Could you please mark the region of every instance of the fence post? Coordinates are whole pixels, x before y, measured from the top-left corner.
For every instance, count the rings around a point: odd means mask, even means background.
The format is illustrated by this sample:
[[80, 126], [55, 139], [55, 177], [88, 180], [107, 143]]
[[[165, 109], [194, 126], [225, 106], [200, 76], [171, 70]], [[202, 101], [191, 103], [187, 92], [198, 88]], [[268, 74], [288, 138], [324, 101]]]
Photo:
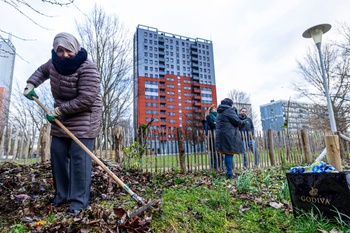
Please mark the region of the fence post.
[[[47, 161], [51, 159], [50, 154], [50, 148], [51, 138], [50, 134], [51, 128], [51, 124], [44, 124], [40, 131], [40, 135], [39, 138], [41, 141], [41, 150], [42, 162]], [[38, 154], [37, 156], [39, 156]]]
[[122, 163], [124, 159], [122, 147], [123, 143], [123, 139], [124, 137], [123, 132], [121, 127], [116, 127], [118, 128], [114, 128], [113, 133], [115, 144], [115, 150], [116, 162], [118, 163]]
[[342, 171], [342, 168], [340, 154], [339, 140], [337, 135], [328, 135], [330, 136], [325, 136], [325, 141], [327, 152], [326, 156], [329, 163], [340, 172]]
[[275, 166], [275, 159], [274, 146], [274, 142], [273, 138], [274, 138], [273, 134], [273, 130], [272, 129], [268, 129], [268, 145], [270, 160], [272, 166]]
[[301, 129], [302, 148], [304, 153], [304, 156], [306, 163], [312, 163], [312, 158], [310, 146], [309, 139], [307, 134], [307, 130], [305, 129]]
[[186, 173], [185, 155], [184, 142], [184, 138], [182, 130], [182, 127], [180, 127], [178, 128], [177, 129], [178, 143], [179, 153], [180, 163], [181, 171], [182, 173]]

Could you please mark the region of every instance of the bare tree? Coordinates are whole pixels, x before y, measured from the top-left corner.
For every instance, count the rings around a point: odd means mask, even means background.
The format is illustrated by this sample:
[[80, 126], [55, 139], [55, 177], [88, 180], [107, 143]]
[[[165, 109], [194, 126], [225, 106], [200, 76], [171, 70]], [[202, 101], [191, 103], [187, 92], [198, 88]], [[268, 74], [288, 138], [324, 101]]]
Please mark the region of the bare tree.
[[[46, 122], [45, 112], [41, 108], [35, 101], [28, 100], [23, 94], [23, 89], [20, 88], [18, 84], [16, 84], [11, 98], [11, 106], [9, 110], [9, 124], [16, 127], [26, 133], [32, 133], [29, 131], [35, 131], [40, 130], [42, 124]], [[53, 98], [49, 87], [48, 82], [43, 84], [38, 88], [35, 89], [35, 91], [39, 97], [39, 100], [49, 109], [53, 109]]]
[[[35, 141], [38, 140], [40, 130], [44, 123], [47, 123], [44, 111], [33, 101], [26, 99], [23, 95], [23, 90], [17, 83], [12, 90], [10, 109], [7, 105], [0, 108], [1, 116], [6, 116], [8, 113], [8, 118], [7, 125], [9, 130], [10, 128], [14, 135], [16, 134], [19, 139], [24, 143], [22, 146], [27, 144], [28, 140], [30, 142], [29, 147], [30, 152], [37, 145]], [[46, 86], [45, 83], [35, 90], [39, 97], [42, 103], [44, 103], [49, 109], [53, 107], [53, 101], [52, 96], [47, 82]], [[8, 140], [7, 129], [6, 137], [4, 141], [5, 148], [10, 140]], [[4, 127], [2, 127], [6, 125], [2, 125], [0, 132], [3, 134]], [[7, 98], [1, 100], [6, 103], [9, 101]]]
[[[49, 29], [45, 27], [40, 24], [31, 17], [31, 13], [45, 17], [54, 17], [39, 10], [39, 7], [35, 7], [32, 1], [30, 0], [2, 0], [2, 3], [8, 5], [12, 7], [21, 15], [22, 15], [30, 21], [36, 25], [44, 29], [48, 30]], [[0, 41], [3, 41], [8, 44], [12, 37], [24, 41], [31, 41], [34, 39], [30, 39], [22, 37], [18, 35], [14, 35], [4, 29], [0, 28], [0, 37]], [[39, 4], [49, 4], [51, 5], [63, 7], [64, 6], [68, 6], [74, 3], [74, 0], [42, 0], [37, 2], [39, 2]], [[11, 55], [15, 54], [24, 61], [28, 62], [21, 56], [15, 51], [14, 47], [10, 46], [11, 50], [12, 50]], [[9, 53], [10, 52], [6, 51], [0, 47], [0, 54], [1, 52], [5, 53]], [[1, 34], [7, 34], [8, 39], [5, 39]], [[0, 6], [2, 5], [1, 3]]]
[[344, 23], [340, 23], [340, 25], [338, 29], [338, 31], [342, 36], [344, 40], [345, 41], [341, 43], [340, 42], [338, 46], [340, 47], [344, 54], [349, 55], [350, 55], [350, 25], [348, 23], [342, 22]]
[[[348, 112], [350, 111], [350, 106], [349, 102], [350, 98], [350, 83], [349, 79], [350, 69], [350, 59], [348, 55], [347, 47], [342, 43], [334, 43], [330, 44], [324, 44], [322, 53], [323, 55], [326, 77], [327, 83], [329, 90], [331, 102], [334, 112], [337, 128], [340, 131], [344, 131], [348, 129], [350, 121]], [[318, 52], [315, 46], [314, 49], [309, 51], [309, 52], [302, 61], [297, 61], [298, 68], [298, 72], [301, 76], [301, 80], [297, 81], [292, 84], [293, 88], [299, 93], [300, 97], [306, 97], [313, 103], [318, 112], [322, 112], [327, 114], [316, 114], [314, 120], [325, 122], [325, 119], [328, 119], [327, 107], [322, 72], [320, 65]], [[343, 35], [345, 38], [349, 35], [350, 31], [345, 31]], [[327, 127], [329, 129], [328, 124]]]
[[261, 124], [259, 120], [258, 114], [253, 110], [252, 105], [250, 100], [250, 96], [248, 93], [241, 91], [233, 89], [234, 90], [229, 91], [228, 95], [228, 99], [229, 98], [233, 100], [233, 106], [237, 108], [238, 113], [241, 108], [244, 107], [246, 108], [248, 112], [247, 114], [252, 120], [255, 127], [256, 128], [260, 127]]
[[[47, 29], [33, 20], [31, 16], [30, 17], [29, 12], [33, 12], [39, 15], [41, 15], [47, 17], [54, 17], [44, 13], [37, 8], [33, 6], [33, 2], [29, 0], [2, 0], [3, 3], [9, 5], [15, 9], [18, 13], [22, 15], [30, 21], [39, 26], [40, 27]], [[41, 3], [46, 4], [48, 4], [60, 6], [67, 6], [74, 3], [74, 0], [41, 0]], [[8, 33], [4, 31], [0, 29], [1, 32]]]
[[85, 23], [76, 23], [77, 29], [81, 38], [83, 47], [86, 48], [92, 60], [96, 63], [101, 76], [101, 83], [103, 102], [102, 129], [118, 125], [122, 117], [128, 116], [129, 109], [132, 99], [132, 76], [131, 72], [132, 68], [132, 38], [129, 38], [129, 32], [120, 21], [116, 15], [107, 15], [102, 8], [95, 5], [92, 11], [85, 18]]

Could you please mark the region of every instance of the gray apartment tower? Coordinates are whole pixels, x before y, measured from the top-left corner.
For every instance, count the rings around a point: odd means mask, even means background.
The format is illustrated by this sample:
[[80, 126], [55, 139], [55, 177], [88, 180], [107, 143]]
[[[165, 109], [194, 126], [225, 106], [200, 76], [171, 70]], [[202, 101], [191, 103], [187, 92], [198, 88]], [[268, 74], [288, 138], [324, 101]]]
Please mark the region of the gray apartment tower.
[[15, 62], [16, 50], [14, 46], [11, 41], [11, 36], [7, 39], [0, 36], [0, 113], [1, 111], [0, 118], [0, 127], [3, 127], [7, 122], [9, 111], [11, 91], [12, 91], [12, 85], [14, 68]]
[[295, 131], [306, 128], [311, 130], [320, 129], [325, 129], [329, 128], [328, 118], [326, 117], [326, 113], [322, 107], [309, 103], [300, 102], [294, 101], [280, 100], [274, 101], [274, 100], [269, 103], [260, 106], [260, 110], [262, 126], [262, 130], [266, 132], [269, 128], [275, 131], [281, 131], [286, 129], [284, 127], [286, 119], [288, 119], [288, 129], [291, 131]]
[[138, 25], [137, 29], [134, 35], [134, 128], [136, 129], [142, 124], [147, 124], [152, 121], [151, 129], [163, 129], [181, 127], [189, 129], [197, 128], [201, 128], [202, 124], [201, 120], [204, 119], [204, 113], [212, 104], [216, 104], [216, 83], [214, 66], [213, 45], [212, 41], [198, 38], [191, 38], [161, 31], [153, 27]]

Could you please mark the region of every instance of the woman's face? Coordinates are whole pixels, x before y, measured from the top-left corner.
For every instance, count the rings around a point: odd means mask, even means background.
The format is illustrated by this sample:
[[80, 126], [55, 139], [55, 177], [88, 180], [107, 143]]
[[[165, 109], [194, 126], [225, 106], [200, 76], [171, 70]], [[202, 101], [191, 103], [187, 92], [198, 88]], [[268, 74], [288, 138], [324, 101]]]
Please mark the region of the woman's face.
[[58, 57], [62, 58], [61, 59], [74, 57], [76, 54], [73, 52], [61, 46], [58, 46], [56, 53]]
[[211, 112], [217, 112], [217, 108], [215, 107], [214, 106], [211, 110]]

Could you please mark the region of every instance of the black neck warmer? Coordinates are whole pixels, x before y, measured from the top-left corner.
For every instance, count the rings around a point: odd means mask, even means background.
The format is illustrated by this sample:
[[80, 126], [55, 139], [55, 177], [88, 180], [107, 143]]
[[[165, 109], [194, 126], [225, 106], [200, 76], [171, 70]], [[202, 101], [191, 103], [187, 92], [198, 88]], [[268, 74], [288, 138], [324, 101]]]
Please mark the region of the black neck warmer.
[[74, 73], [87, 58], [87, 51], [83, 48], [81, 48], [81, 49], [74, 57], [61, 59], [61, 58], [57, 56], [56, 52], [53, 49], [52, 52], [52, 61], [55, 68], [58, 72], [60, 74], [65, 75], [69, 75]]

